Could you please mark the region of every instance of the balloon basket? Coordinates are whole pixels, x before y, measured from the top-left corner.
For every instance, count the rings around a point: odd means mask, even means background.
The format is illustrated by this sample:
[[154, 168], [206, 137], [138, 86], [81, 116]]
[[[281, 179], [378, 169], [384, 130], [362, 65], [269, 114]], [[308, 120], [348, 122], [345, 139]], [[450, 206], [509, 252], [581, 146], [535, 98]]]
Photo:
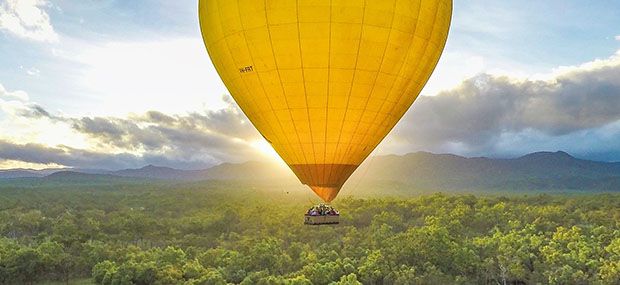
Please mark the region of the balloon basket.
[[304, 224], [309, 225], [330, 225], [339, 224], [339, 215], [314, 216], [306, 215], [305, 214], [304, 220]]
[[331, 206], [323, 204], [318, 205], [314, 206], [308, 210], [304, 217], [304, 224], [309, 225], [330, 225], [339, 224], [339, 212]]

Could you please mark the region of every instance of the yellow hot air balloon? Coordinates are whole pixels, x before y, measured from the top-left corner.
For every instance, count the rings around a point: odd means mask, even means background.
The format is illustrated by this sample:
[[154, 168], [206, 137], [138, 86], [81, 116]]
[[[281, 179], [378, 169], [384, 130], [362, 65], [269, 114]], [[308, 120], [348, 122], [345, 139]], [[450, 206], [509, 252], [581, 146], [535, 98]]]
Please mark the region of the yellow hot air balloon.
[[199, 0], [199, 16], [203, 39], [211, 59], [223, 81], [240, 107], [254, 125], [299, 178], [327, 203], [333, 200], [347, 179], [391, 130], [412, 104], [429, 78], [439, 59], [447, 38], [452, 14], [452, 0]]

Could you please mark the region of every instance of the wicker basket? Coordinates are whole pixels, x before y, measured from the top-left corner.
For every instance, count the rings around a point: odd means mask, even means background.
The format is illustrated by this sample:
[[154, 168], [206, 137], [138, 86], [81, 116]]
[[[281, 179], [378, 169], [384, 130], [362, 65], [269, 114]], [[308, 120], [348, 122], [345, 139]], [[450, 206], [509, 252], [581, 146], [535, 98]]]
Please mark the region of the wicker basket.
[[304, 224], [311, 225], [315, 225], [334, 224], [339, 224], [339, 215], [319, 215], [315, 216], [305, 215], [304, 220]]

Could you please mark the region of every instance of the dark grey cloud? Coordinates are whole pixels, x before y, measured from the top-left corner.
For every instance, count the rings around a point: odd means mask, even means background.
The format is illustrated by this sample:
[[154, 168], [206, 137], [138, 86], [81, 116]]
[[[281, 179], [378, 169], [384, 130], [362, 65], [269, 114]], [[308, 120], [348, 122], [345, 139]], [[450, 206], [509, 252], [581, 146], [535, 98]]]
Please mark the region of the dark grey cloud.
[[261, 154], [249, 144], [261, 138], [259, 134], [230, 98], [224, 98], [228, 104], [226, 108], [215, 111], [196, 112], [184, 115], [168, 115], [154, 110], [141, 115], [133, 115], [126, 118], [110, 117], [89, 117], [75, 118], [52, 115], [41, 106], [34, 104], [22, 104], [15, 114], [20, 117], [34, 120], [47, 119], [54, 123], [68, 124], [74, 131], [87, 137], [97, 149], [108, 150], [113, 153], [77, 149], [64, 146], [51, 147], [39, 144], [22, 144], [0, 141], [0, 160], [15, 160], [33, 163], [49, 164], [54, 163], [72, 167], [117, 169], [131, 167], [139, 167], [149, 164], [161, 165], [189, 169], [203, 168], [223, 162], [241, 162], [252, 158], [261, 159]]
[[118, 154], [100, 153], [89, 151], [76, 149], [64, 146], [50, 147], [39, 144], [30, 143], [26, 144], [18, 144], [0, 140], [0, 158], [7, 160], [13, 160], [31, 163], [48, 164], [52, 163], [83, 168], [113, 168], [134, 167], [139, 166], [138, 162], [142, 160], [141, 158], [130, 154]]
[[53, 116], [46, 110], [41, 106], [36, 104], [26, 104], [20, 111], [19, 109], [18, 115], [29, 118], [47, 118], [54, 119], [54, 116]]
[[150, 164], [172, 166], [185, 169], [201, 169], [214, 165], [218, 161], [210, 161], [206, 158], [193, 160], [180, 158], [164, 154], [160, 155], [156, 154], [138, 155], [127, 153], [111, 154], [113, 153], [90, 151], [63, 146], [51, 147], [39, 144], [19, 144], [6, 141], [0, 140], [0, 159], [7, 160], [13, 160], [31, 163], [44, 164], [58, 164], [77, 168], [88, 169], [114, 169], [137, 168]]
[[[540, 146], [539, 140], [543, 138], [549, 141], [570, 141], [571, 136], [575, 137], [588, 131], [592, 134], [605, 135], [604, 133], [594, 131], [619, 121], [620, 117], [620, 64], [588, 69], [578, 69], [561, 75], [552, 80], [515, 80], [510, 78], [481, 74], [465, 81], [455, 89], [443, 92], [433, 97], [420, 96], [414, 106], [393, 133], [394, 139], [409, 143], [415, 149], [478, 155], [509, 154], [514, 152], [510, 149], [501, 149], [511, 146], [511, 141]], [[556, 144], [556, 148], [568, 147], [568, 144]], [[620, 155], [620, 145], [615, 143], [616, 150]]]
[[186, 115], [167, 115], [153, 110], [141, 116], [132, 116], [128, 118], [96, 117], [92, 118], [88, 117], [70, 120], [73, 129], [88, 136], [102, 147], [112, 147], [134, 151], [145, 150], [149, 152], [172, 154], [176, 157], [188, 158], [207, 155], [215, 161], [238, 161], [245, 158], [254, 152], [246, 143], [260, 138], [259, 134], [235, 105], [230, 100], [228, 107], [217, 111], [208, 111], [201, 113], [193, 113]]

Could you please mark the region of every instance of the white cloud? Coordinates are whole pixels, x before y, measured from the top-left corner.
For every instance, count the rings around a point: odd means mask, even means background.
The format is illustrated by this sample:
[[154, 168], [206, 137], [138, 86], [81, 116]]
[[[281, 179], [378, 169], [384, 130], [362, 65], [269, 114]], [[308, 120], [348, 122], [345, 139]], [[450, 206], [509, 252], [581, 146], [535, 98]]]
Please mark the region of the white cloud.
[[31, 68], [26, 70], [26, 73], [31, 76], [39, 76], [41, 71], [36, 68]]
[[608, 58], [602, 59], [596, 59], [579, 65], [565, 66], [560, 66], [552, 69], [550, 73], [545, 73], [535, 74], [529, 77], [529, 79], [536, 80], [543, 80], [548, 81], [577, 72], [586, 72], [593, 71], [606, 68], [617, 68], [620, 64], [620, 49], [617, 52]]
[[30, 100], [26, 92], [22, 91], [14, 91], [10, 92], [4, 88], [4, 87], [1, 83], [0, 86], [0, 102], [3, 102], [3, 98], [5, 100], [11, 100], [26, 101]]
[[28, 68], [27, 68], [23, 66], [19, 66], [20, 70], [22, 70], [27, 74], [31, 76], [35, 76], [36, 77], [40, 76], [40, 70], [34, 67]]
[[615, 40], [620, 41], [620, 35], [616, 35], [618, 36], [615, 36]]
[[73, 147], [84, 147], [88, 146], [84, 136], [77, 134], [67, 125], [61, 122], [50, 120], [48, 112], [31, 100], [26, 92], [22, 91], [8, 91], [0, 83], [0, 140], [20, 142], [38, 142], [50, 146], [61, 144]]
[[49, 15], [43, 8], [47, 5], [47, 1], [43, 0], [4, 0], [0, 2], [0, 29], [22, 38], [44, 42], [54, 42], [58, 41], [58, 36], [51, 24]]

